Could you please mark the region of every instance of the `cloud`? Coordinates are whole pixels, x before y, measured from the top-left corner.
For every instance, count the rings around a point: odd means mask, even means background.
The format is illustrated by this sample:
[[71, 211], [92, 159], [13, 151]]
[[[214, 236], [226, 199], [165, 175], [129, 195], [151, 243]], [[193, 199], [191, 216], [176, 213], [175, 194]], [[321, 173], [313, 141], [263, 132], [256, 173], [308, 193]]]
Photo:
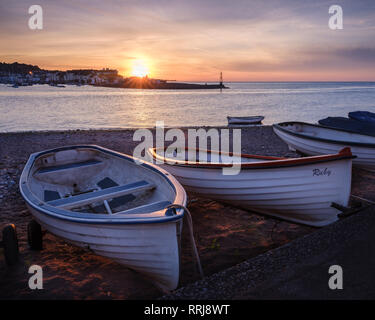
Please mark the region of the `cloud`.
[[374, 50], [370, 45], [375, 37], [375, 0], [360, 1], [336, 0], [336, 4], [342, 5], [344, 13], [344, 30], [333, 31], [328, 28], [328, 9], [332, 2], [327, 0], [312, 1], [288, 0], [232, 0], [130, 0], [126, 1], [114, 0], [103, 1], [95, 0], [41, 0], [37, 2], [43, 7], [45, 29], [37, 32], [29, 30], [27, 26], [28, 15], [27, 8], [34, 3], [30, 0], [0, 2], [0, 35], [3, 41], [0, 45], [0, 55], [12, 61], [16, 58], [22, 62], [38, 64], [43, 68], [100, 67], [107, 66], [117, 68], [125, 72], [131, 64], [131, 60], [142, 57], [153, 64], [153, 76], [179, 79], [200, 78], [205, 80], [217, 76], [218, 70], [223, 70], [228, 77], [244, 77], [262, 73], [266, 76], [275, 72], [292, 76], [293, 72], [297, 74], [326, 73], [338, 74], [344, 70], [350, 70], [351, 74], [367, 75], [374, 66]]
[[336, 54], [342, 57], [351, 61], [358, 61], [362, 63], [368, 63], [366, 62], [374, 63], [373, 67], [375, 68], [375, 48], [365, 47], [359, 47], [355, 48], [347, 48], [340, 50], [336, 51]]

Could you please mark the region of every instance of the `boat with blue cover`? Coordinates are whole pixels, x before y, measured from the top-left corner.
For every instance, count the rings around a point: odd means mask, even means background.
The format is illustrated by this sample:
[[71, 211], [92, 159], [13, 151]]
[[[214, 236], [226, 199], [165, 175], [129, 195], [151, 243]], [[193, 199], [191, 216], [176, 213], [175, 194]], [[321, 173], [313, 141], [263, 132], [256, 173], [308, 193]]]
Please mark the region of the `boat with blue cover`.
[[354, 119], [342, 117], [327, 117], [327, 118], [319, 120], [318, 123], [326, 127], [336, 128], [350, 132], [357, 133], [364, 135], [375, 136], [375, 121], [373, 124], [369, 122], [359, 121]]
[[356, 111], [352, 112], [349, 112], [348, 114], [349, 118], [359, 121], [365, 122], [370, 124], [375, 125], [375, 113], [367, 111]]
[[[53, 234], [81, 247], [88, 248], [97, 254], [110, 258], [144, 275], [163, 290], [173, 290], [178, 286], [180, 270], [180, 241], [184, 211], [182, 207], [186, 205], [187, 199], [184, 189], [172, 175], [152, 164], [136, 161], [133, 157], [94, 145], [81, 145], [59, 148], [35, 153], [31, 155], [22, 173], [20, 180], [20, 191], [35, 220], [29, 227], [29, 244], [35, 244], [35, 226], [41, 226]], [[172, 209], [171, 204], [178, 208]]]
[[290, 149], [297, 150], [303, 154], [308, 155], [318, 155], [331, 154], [339, 151], [346, 147], [350, 147], [352, 153], [357, 158], [353, 159], [353, 165], [375, 172], [375, 137], [373, 136], [356, 133], [349, 130], [330, 127], [302, 122], [293, 121], [274, 124], [273, 129], [277, 136], [287, 143]]

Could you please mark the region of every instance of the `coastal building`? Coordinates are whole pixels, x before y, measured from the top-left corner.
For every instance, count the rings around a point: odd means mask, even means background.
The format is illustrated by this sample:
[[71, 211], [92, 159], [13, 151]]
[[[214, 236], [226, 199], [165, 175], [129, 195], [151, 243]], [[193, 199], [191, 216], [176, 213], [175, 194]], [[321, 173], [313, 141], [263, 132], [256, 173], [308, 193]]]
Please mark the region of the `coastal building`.
[[53, 70], [45, 70], [41, 69], [37, 66], [16, 63], [10, 64], [4, 63], [0, 63], [0, 83], [23, 85], [42, 84], [49, 84], [53, 85], [60, 84], [83, 85], [85, 84], [101, 86], [128, 88], [155, 89], [209, 89], [226, 88], [221, 81], [219, 85], [205, 85], [171, 82], [172, 80], [154, 79], [147, 76], [143, 77], [131, 77], [125, 78], [118, 74], [117, 69], [104, 68], [99, 70], [91, 69], [75, 69], [63, 71]]
[[54, 82], [58, 82], [59, 80], [58, 72], [47, 72], [46, 75], [45, 82], [47, 83]]
[[99, 75], [108, 77], [109, 76], [114, 76], [114, 77], [118, 75], [118, 71], [114, 69], [104, 68], [101, 70], [95, 72]]

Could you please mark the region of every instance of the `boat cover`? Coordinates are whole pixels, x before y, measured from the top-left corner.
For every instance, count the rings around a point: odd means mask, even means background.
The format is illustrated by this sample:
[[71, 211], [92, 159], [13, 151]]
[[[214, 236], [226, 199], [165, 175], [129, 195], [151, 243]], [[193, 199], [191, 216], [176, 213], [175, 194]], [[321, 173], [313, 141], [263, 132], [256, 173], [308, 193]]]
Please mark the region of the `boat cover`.
[[375, 113], [374, 113], [367, 111], [357, 111], [353, 112], [349, 112], [348, 114], [349, 118], [359, 121], [361, 121], [371, 123], [374, 125], [375, 125]]
[[343, 117], [327, 117], [327, 118], [319, 120], [318, 122], [322, 125], [328, 127], [345, 130], [350, 132], [357, 133], [365, 135], [375, 136], [375, 125], [370, 123], [365, 122], [347, 118]]

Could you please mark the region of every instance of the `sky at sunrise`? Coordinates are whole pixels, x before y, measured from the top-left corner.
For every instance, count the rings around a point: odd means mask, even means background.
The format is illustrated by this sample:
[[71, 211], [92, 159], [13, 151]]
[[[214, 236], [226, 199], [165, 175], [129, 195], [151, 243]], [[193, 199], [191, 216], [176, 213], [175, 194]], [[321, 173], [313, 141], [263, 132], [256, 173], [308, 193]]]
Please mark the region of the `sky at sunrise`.
[[[188, 81], [217, 81], [221, 70], [226, 81], [346, 81], [375, 80], [375, 1], [331, 0], [306, 1], [302, 0], [173, 0], [136, 0], [132, 1], [66, 0], [10, 1], [0, 0], [0, 62], [19, 62], [37, 65], [44, 69], [116, 68], [124, 76], [131, 75], [135, 65], [139, 69], [146, 70], [150, 77]], [[28, 26], [29, 17], [28, 8], [34, 4], [39, 4], [43, 9], [43, 30], [30, 30]], [[343, 8], [343, 30], [331, 30], [328, 26], [329, 15], [328, 10], [335, 3]]]

